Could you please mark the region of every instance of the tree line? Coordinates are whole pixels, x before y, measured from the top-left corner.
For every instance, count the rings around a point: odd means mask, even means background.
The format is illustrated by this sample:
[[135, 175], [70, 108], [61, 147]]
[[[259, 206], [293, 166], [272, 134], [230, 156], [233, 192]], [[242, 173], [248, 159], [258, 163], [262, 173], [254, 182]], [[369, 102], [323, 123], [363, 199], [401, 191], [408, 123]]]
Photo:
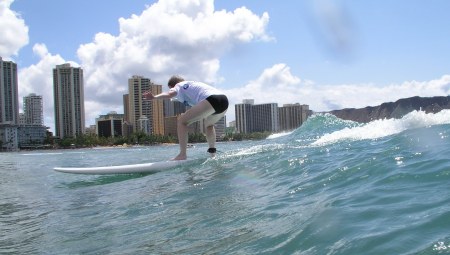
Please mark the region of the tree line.
[[[121, 136], [111, 137], [100, 137], [95, 134], [85, 134], [74, 137], [67, 137], [57, 140], [47, 140], [46, 143], [55, 145], [55, 147], [62, 148], [78, 148], [102, 146], [112, 146], [135, 145], [155, 145], [167, 143], [178, 143], [178, 140], [176, 136], [168, 135], [146, 134], [143, 132], [136, 132], [128, 137]], [[261, 140], [266, 138], [272, 133], [268, 132], [256, 132], [254, 133], [245, 134], [237, 133], [226, 133], [221, 141], [231, 141], [254, 140]], [[206, 137], [201, 133], [193, 133], [189, 135], [188, 143], [202, 143], [206, 142]]]

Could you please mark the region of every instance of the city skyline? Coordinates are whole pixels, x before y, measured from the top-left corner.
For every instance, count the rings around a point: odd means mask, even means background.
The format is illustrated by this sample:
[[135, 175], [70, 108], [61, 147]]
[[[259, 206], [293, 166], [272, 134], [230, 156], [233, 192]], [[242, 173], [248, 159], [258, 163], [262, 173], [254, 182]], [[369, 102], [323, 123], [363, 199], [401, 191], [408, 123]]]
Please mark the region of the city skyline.
[[[141, 75], [133, 75], [128, 78], [128, 93], [122, 95], [123, 103], [122, 107], [123, 107], [124, 120], [130, 117], [130, 113], [127, 114], [127, 109], [133, 108], [134, 110], [135, 106], [129, 100], [129, 96], [130, 92], [141, 94], [148, 89], [153, 90], [153, 93], [156, 94], [161, 93], [163, 85], [154, 84], [150, 78], [147, 78]], [[156, 111], [152, 109], [157, 108], [167, 107], [163, 105], [164, 101], [154, 102], [143, 102], [141, 96], [138, 100], [133, 97], [133, 100], [137, 100], [138, 112], [140, 112], [138, 116], [142, 115], [145, 116], [149, 115], [154, 116]], [[59, 69], [64, 68], [72, 70], [73, 69], [79, 70], [81, 73], [81, 83], [84, 84], [84, 80], [82, 75], [83, 71], [82, 67], [75, 67], [70, 63], [65, 63], [54, 66], [56, 67], [53, 70], [53, 77], [54, 83]], [[101, 110], [106, 114], [100, 114], [96, 116], [93, 123], [87, 123], [84, 120], [84, 126], [83, 131], [93, 125], [96, 125], [97, 119], [98, 117], [109, 114], [117, 111], [111, 110]], [[162, 116], [158, 116], [152, 121], [148, 122], [155, 126], [154, 122], [159, 123], [157, 126], [157, 134], [164, 134], [164, 130], [161, 130], [160, 126], [162, 126], [162, 120], [160, 120]], [[56, 127], [57, 123], [53, 126], [49, 126], [45, 124], [42, 119], [43, 125], [49, 128], [51, 132], [53, 132], [56, 137]], [[27, 96], [23, 96], [23, 101], [25, 98], [33, 95], [39, 97], [42, 101], [42, 95], [37, 95], [33, 91]], [[250, 104], [254, 104], [254, 99], [243, 99], [244, 104], [251, 102]], [[277, 108], [279, 103], [268, 102], [270, 103], [261, 103], [266, 104], [276, 105]], [[150, 110], [150, 112], [144, 112], [143, 105], [147, 105], [147, 111]], [[229, 127], [229, 123], [224, 122], [225, 127]], [[235, 116], [236, 109], [232, 109], [233, 115]], [[288, 102], [287, 104], [300, 104], [298, 103]], [[25, 113], [25, 107], [23, 107], [23, 112], [18, 113]], [[138, 83], [133, 86], [133, 82], [135, 82], [138, 81]], [[150, 131], [154, 129], [154, 127], [149, 127]], [[83, 91], [82, 97], [84, 101], [84, 92]], [[139, 121], [137, 119], [133, 121], [136, 123]], [[16, 65], [17, 69], [17, 64], [11, 61], [10, 62]], [[235, 107], [241, 103], [237, 103], [236, 102]], [[58, 85], [54, 84], [53, 89]], [[84, 90], [84, 85], [82, 85], [82, 90]], [[136, 124], [134, 124], [134, 129], [136, 129]], [[84, 117], [85, 113], [80, 115]], [[275, 132], [278, 130], [270, 130]], [[57, 111], [55, 109], [55, 116]], [[46, 117], [42, 114], [44, 119]], [[234, 118], [231, 122], [236, 120]], [[226, 112], [229, 113], [230, 109]], [[55, 94], [53, 99], [55, 100]], [[154, 105], [157, 104], [158, 106]], [[83, 106], [84, 109], [84, 103]]]
[[[123, 113], [118, 113], [123, 115], [123, 121], [127, 121], [133, 126], [133, 130], [142, 129], [141, 117], [145, 117], [149, 132], [146, 133], [160, 134], [161, 135], [165, 133], [164, 126], [162, 118], [182, 113], [186, 108], [169, 100], [157, 101], [146, 101], [140, 96], [144, 90], [152, 90], [154, 94], [160, 93], [162, 89], [162, 85], [154, 84], [151, 79], [143, 76], [134, 75], [128, 79], [128, 94], [123, 94]], [[60, 130], [80, 130], [66, 135], [63, 131], [59, 131], [59, 135], [55, 134], [56, 137], [76, 136], [76, 133], [85, 133], [81, 130], [88, 129], [92, 125], [83, 121], [84, 112], [83, 68], [73, 67], [68, 63], [58, 65], [53, 69], [54, 89], [54, 100], [59, 102], [55, 104], [62, 109], [66, 109], [64, 115], [62, 110], [55, 109], [55, 112], [62, 116], [67, 115], [75, 115], [79, 116], [80, 127], [76, 128], [71, 121], [65, 124], [61, 121], [59, 129]], [[278, 117], [278, 103], [258, 104], [254, 105], [254, 99], [244, 99], [242, 104], [236, 104], [234, 110], [237, 116], [239, 105], [251, 105], [255, 113], [259, 112], [261, 116], [257, 119], [248, 118], [248, 121], [256, 123], [254, 126], [262, 130], [251, 128], [248, 130], [245, 128], [240, 128], [238, 123], [238, 132], [253, 132], [268, 131], [275, 132], [288, 130], [285, 128], [279, 128]], [[25, 118], [24, 124], [38, 124], [43, 126], [43, 111], [42, 107], [43, 103], [42, 96], [31, 93], [23, 98], [24, 112], [22, 113]], [[76, 114], [71, 113], [74, 105], [66, 104], [78, 97], [74, 102], [79, 107]], [[309, 111], [309, 105], [291, 104], [283, 105], [280, 109], [289, 106], [297, 106], [306, 107], [306, 111]], [[14, 71], [9, 75], [14, 77], [17, 67], [14, 62], [7, 62], [7, 66], [14, 66]], [[266, 117], [266, 111], [256, 109], [269, 104], [270, 112]], [[291, 129], [295, 128], [301, 125], [307, 119], [301, 116], [301, 121], [294, 125]], [[113, 113], [118, 114], [114, 110], [105, 115], [100, 115], [96, 117], [95, 125], [102, 116], [107, 116]], [[261, 121], [266, 123], [266, 119], [270, 119], [271, 124], [260, 124]], [[222, 126], [226, 127], [228, 123], [224, 122]], [[11, 109], [18, 109], [18, 107], [11, 107]], [[16, 82], [15, 87], [19, 87]], [[54, 128], [58, 131], [58, 126]], [[289, 118], [287, 114], [285, 119]]]
[[[112, 111], [105, 115], [100, 115], [95, 122], [94, 134], [103, 137], [128, 136], [133, 132], [142, 132], [148, 135], [172, 135], [176, 133], [177, 121], [177, 115], [183, 112], [187, 109], [169, 100], [144, 100], [142, 95], [144, 91], [151, 91], [155, 94], [161, 93], [162, 85], [155, 84], [148, 78], [141, 76], [133, 75], [128, 81], [128, 94], [123, 95], [123, 114]], [[50, 134], [43, 122], [43, 97], [32, 93], [23, 98], [23, 113], [19, 112], [18, 99], [17, 64], [11, 61], [3, 61], [0, 57], [0, 140], [1, 150], [14, 151], [24, 148], [36, 148], [44, 145], [44, 141], [49, 138]], [[54, 137], [61, 139], [72, 137], [74, 138], [86, 134], [85, 130], [93, 131], [92, 125], [87, 128], [84, 116], [84, 88], [83, 69], [78, 67], [72, 67], [70, 63], [57, 65], [53, 70], [53, 88], [55, 111], [55, 130]], [[274, 133], [293, 130], [300, 127], [310, 114], [309, 105], [289, 104], [279, 108], [277, 103], [261, 104], [254, 104], [254, 99], [245, 99], [242, 104], [235, 104], [235, 112], [237, 119], [235, 133], [270, 132]], [[223, 116], [220, 121], [216, 123], [216, 140], [225, 137], [226, 116]], [[189, 133], [205, 133], [203, 119], [189, 125]], [[245, 107], [245, 111], [241, 111], [241, 106]]]
[[[126, 91], [128, 77], [135, 74], [153, 78], [155, 83], [165, 85], [170, 75], [179, 74], [190, 80], [198, 80], [214, 85], [230, 97], [230, 107], [250, 96], [259, 102], [294, 103], [308, 104], [315, 111], [319, 111], [375, 105], [413, 96], [444, 96], [450, 93], [450, 46], [447, 35], [443, 29], [450, 24], [450, 17], [445, 13], [450, 7], [450, 1], [438, 0], [432, 4], [422, 1], [410, 0], [365, 2], [321, 0], [292, 1], [280, 3], [272, 1], [172, 0], [120, 2], [82, 0], [75, 2], [42, 0], [38, 2], [6, 0], [0, 3], [0, 28], [5, 31], [0, 50], [0, 56], [16, 62], [19, 68], [20, 98], [32, 92], [43, 95], [46, 126], [53, 126], [51, 79], [47, 76], [55, 65], [66, 63], [82, 67], [85, 71], [87, 125], [94, 123], [95, 117], [110, 111], [119, 111], [122, 106], [122, 96]], [[230, 111], [226, 117], [230, 122], [236, 118]]]
[[42, 103], [42, 98], [33, 94], [24, 97], [24, 113], [19, 112], [19, 99], [18, 90], [17, 67], [16, 63], [9, 61], [4, 61], [0, 56], [0, 151], [16, 151], [19, 147], [34, 147], [38, 145], [42, 145], [47, 136], [47, 128], [42, 125], [42, 118], [43, 114]]

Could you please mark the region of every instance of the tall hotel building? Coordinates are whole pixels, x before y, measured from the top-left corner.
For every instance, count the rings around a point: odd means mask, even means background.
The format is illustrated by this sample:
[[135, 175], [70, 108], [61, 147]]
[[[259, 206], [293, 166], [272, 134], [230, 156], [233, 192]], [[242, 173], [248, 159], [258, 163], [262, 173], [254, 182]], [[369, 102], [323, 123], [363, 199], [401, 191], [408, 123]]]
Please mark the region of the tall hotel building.
[[249, 133], [253, 132], [252, 117], [252, 111], [254, 103], [254, 99], [244, 99], [242, 104], [236, 104], [235, 106], [236, 128], [237, 132], [240, 133]]
[[235, 104], [236, 130], [239, 133], [266, 132], [276, 132], [292, 130], [297, 128], [302, 125], [302, 123], [306, 121], [310, 113], [308, 105], [292, 104], [287, 104], [280, 107], [275, 103], [254, 105], [254, 100], [247, 99], [241, 104]]
[[162, 92], [162, 86], [152, 83], [150, 79], [136, 75], [128, 80], [128, 91], [129, 93], [127, 98], [128, 106], [124, 108], [128, 111], [125, 114], [127, 119], [133, 127], [133, 132], [140, 131], [138, 130], [153, 134], [164, 135], [164, 127], [163, 104], [162, 100], [143, 100], [143, 92], [150, 90], [155, 95]]
[[43, 116], [43, 101], [42, 96], [37, 95], [33, 93], [32, 93], [23, 98], [23, 106], [25, 123], [23, 124], [40, 125], [40, 126], [44, 125]]
[[19, 121], [19, 111], [18, 88], [17, 64], [13, 62], [9, 61], [3, 61], [0, 56], [0, 124], [6, 124], [17, 125]]
[[293, 130], [297, 128], [303, 124], [307, 119], [309, 115], [309, 106], [307, 105], [301, 105], [297, 103], [295, 104], [286, 104], [279, 108], [280, 128], [282, 130]]
[[254, 105], [252, 111], [252, 116], [253, 132], [262, 132], [266, 131], [273, 132], [280, 132], [279, 118], [278, 105], [275, 103], [268, 103], [264, 104]]
[[0, 150], [17, 150], [18, 146], [18, 141], [17, 136], [18, 130], [17, 126], [19, 122], [19, 111], [18, 88], [17, 67], [16, 63], [9, 61], [4, 61], [0, 56], [0, 142]]
[[55, 117], [55, 135], [60, 138], [69, 137], [75, 137], [84, 134], [85, 128], [84, 94], [83, 70], [79, 67], [72, 67], [67, 62], [66, 64], [58, 65], [53, 70], [54, 99]]

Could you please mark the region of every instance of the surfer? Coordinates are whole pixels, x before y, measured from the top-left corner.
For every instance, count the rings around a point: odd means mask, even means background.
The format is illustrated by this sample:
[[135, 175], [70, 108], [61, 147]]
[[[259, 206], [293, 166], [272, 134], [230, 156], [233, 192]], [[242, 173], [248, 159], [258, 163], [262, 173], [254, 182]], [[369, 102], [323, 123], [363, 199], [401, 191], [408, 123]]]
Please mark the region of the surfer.
[[213, 156], [216, 151], [215, 145], [216, 141], [216, 134], [214, 124], [220, 120], [225, 114], [228, 108], [229, 103], [227, 97], [219, 90], [211, 86], [201, 82], [195, 81], [186, 81], [181, 76], [175, 75], [169, 79], [168, 83], [169, 91], [154, 95], [149, 91], [144, 92], [143, 95], [144, 99], [150, 100], [157, 99], [169, 99], [173, 98], [191, 107], [184, 113], [179, 116], [177, 120], [177, 132], [180, 149], [179, 154], [172, 160], [185, 160], [187, 156], [188, 129], [188, 125], [203, 119], [206, 132], [206, 137], [209, 147], [207, 151]]

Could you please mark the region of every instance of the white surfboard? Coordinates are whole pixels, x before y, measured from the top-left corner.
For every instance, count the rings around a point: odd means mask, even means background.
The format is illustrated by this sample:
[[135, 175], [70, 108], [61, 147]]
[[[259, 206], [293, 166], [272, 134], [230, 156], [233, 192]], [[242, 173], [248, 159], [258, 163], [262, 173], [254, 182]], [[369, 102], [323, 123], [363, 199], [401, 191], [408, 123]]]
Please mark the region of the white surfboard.
[[89, 167], [55, 167], [54, 170], [59, 172], [75, 174], [90, 174], [94, 175], [113, 174], [121, 174], [144, 173], [153, 173], [178, 166], [193, 161], [191, 158], [187, 160], [176, 160], [166, 161], [147, 163], [138, 164], [122, 165], [111, 166]]

